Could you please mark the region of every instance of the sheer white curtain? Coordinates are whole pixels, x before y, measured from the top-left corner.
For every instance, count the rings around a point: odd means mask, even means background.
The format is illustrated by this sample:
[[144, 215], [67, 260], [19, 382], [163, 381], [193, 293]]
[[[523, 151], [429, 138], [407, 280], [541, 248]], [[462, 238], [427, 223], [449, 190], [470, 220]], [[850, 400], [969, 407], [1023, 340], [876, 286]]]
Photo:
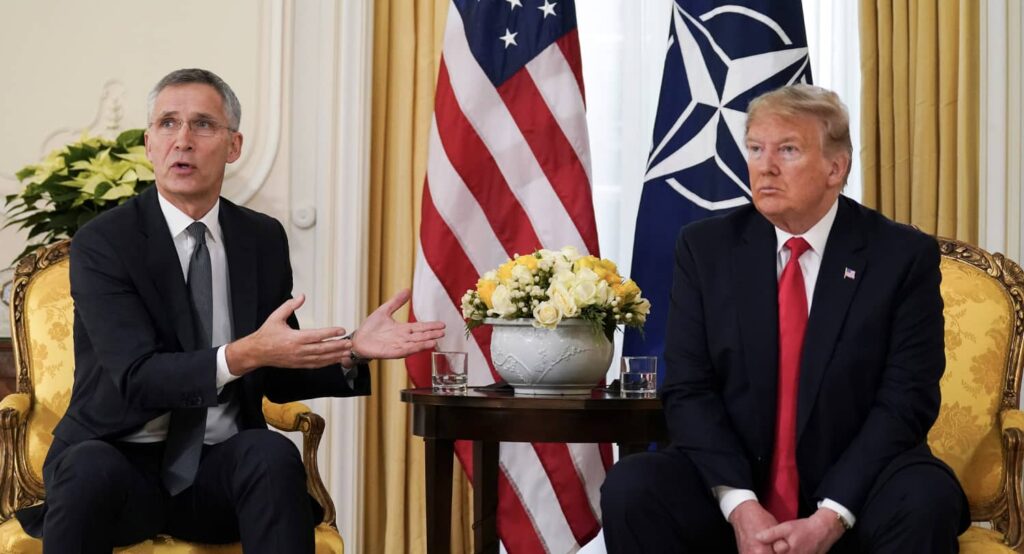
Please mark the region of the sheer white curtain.
[[[622, 275], [630, 274], [635, 221], [656, 111], [671, 10], [673, 0], [580, 0], [576, 5], [581, 46], [593, 165], [592, 172], [594, 201], [602, 256], [617, 261]], [[861, 197], [860, 169], [857, 165], [859, 138], [860, 69], [857, 3], [847, 0], [804, 0], [803, 5], [814, 80], [816, 84], [835, 90], [849, 107], [855, 150], [855, 159], [846, 193], [857, 200]], [[603, 539], [599, 536], [581, 551], [590, 554], [604, 553]], [[619, 335], [616, 347], [618, 352], [622, 340]], [[617, 376], [617, 368], [609, 376]]]

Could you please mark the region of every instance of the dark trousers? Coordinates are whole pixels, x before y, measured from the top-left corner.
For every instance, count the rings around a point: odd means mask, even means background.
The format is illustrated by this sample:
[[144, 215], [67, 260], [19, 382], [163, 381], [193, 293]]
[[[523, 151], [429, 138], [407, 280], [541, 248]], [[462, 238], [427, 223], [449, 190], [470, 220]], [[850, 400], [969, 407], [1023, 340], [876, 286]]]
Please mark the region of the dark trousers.
[[[733, 529], [725, 519], [716, 500], [688, 456], [682, 451], [670, 448], [659, 452], [641, 453], [622, 459], [610, 471], [601, 489], [601, 503], [605, 542], [610, 554], [704, 552], [710, 553], [737, 552]], [[917, 463], [898, 467], [881, 485], [872, 490], [863, 509], [858, 513], [855, 526], [832, 548], [832, 552], [919, 553], [935, 554], [958, 551], [957, 538], [969, 522], [966, 501], [959, 485], [950, 473], [937, 464]], [[802, 511], [814, 511], [813, 505]]]
[[113, 547], [137, 543], [162, 532], [186, 540], [212, 544], [241, 541], [245, 553], [314, 553], [314, 522], [303, 464], [295, 445], [280, 434], [264, 429], [244, 430], [221, 444], [205, 446], [194, 485], [172, 498], [161, 484], [160, 469], [164, 444], [136, 444], [91, 440], [68, 446], [56, 438], [43, 470], [47, 497], [43, 532], [44, 554], [100, 553], [109, 554]]

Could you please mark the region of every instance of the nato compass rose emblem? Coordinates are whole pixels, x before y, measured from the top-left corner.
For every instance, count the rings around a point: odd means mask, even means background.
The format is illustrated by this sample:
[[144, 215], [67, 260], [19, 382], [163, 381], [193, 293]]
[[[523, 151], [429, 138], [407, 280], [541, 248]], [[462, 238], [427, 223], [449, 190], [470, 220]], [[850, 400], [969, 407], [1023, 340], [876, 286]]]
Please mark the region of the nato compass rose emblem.
[[732, 208], [749, 202], [744, 137], [747, 104], [757, 95], [783, 85], [810, 81], [810, 71], [800, 3], [781, 3], [776, 0], [763, 3], [765, 8], [777, 12], [774, 19], [749, 7], [734, 5], [719, 6], [699, 14], [691, 8], [684, 9], [677, 0], [674, 6], [653, 144], [645, 179], [647, 183], [664, 183], [702, 210], [714, 211]]

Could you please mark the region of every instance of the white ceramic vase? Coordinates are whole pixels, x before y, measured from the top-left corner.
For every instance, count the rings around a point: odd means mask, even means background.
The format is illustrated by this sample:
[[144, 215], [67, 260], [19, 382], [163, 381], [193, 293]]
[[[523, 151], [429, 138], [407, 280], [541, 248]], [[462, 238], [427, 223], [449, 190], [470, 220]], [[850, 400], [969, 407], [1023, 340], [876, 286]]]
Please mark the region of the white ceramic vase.
[[494, 367], [504, 380], [512, 386], [516, 394], [559, 395], [576, 394], [587, 394], [598, 385], [609, 369], [613, 354], [613, 345], [602, 332], [595, 333], [589, 322], [577, 319], [562, 320], [555, 329], [535, 328], [531, 319], [509, 320], [490, 318], [484, 321], [493, 327], [490, 350]]

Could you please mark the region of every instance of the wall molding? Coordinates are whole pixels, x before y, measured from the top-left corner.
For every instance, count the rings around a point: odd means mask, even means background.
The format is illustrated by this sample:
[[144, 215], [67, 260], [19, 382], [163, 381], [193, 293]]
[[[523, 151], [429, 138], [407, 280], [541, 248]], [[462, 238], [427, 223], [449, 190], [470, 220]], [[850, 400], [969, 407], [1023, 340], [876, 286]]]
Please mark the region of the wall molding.
[[[304, 323], [311, 326], [339, 325], [351, 330], [365, 317], [366, 269], [368, 245], [368, 204], [373, 11], [372, 0], [360, 0], [338, 3], [327, 0], [294, 3], [290, 103], [291, 124], [290, 143], [289, 235], [297, 284], [307, 287], [315, 301], [307, 304], [314, 321]], [[360, 398], [314, 400], [311, 405], [329, 421], [320, 452], [325, 481], [337, 508], [337, 524], [350, 550], [357, 552], [361, 543], [363, 493], [365, 400]]]
[[[265, 184], [278, 155], [282, 137], [283, 123], [284, 56], [285, 0], [267, 0], [262, 6], [262, 15], [264, 40], [260, 41], [261, 72], [264, 76], [261, 95], [256, 113], [265, 114], [264, 118], [257, 119], [263, 126], [253, 134], [258, 138], [259, 153], [251, 158], [245, 157], [240, 164], [228, 168], [225, 175], [224, 194], [240, 205], [247, 204]], [[257, 164], [251, 174], [246, 171], [253, 163]]]

